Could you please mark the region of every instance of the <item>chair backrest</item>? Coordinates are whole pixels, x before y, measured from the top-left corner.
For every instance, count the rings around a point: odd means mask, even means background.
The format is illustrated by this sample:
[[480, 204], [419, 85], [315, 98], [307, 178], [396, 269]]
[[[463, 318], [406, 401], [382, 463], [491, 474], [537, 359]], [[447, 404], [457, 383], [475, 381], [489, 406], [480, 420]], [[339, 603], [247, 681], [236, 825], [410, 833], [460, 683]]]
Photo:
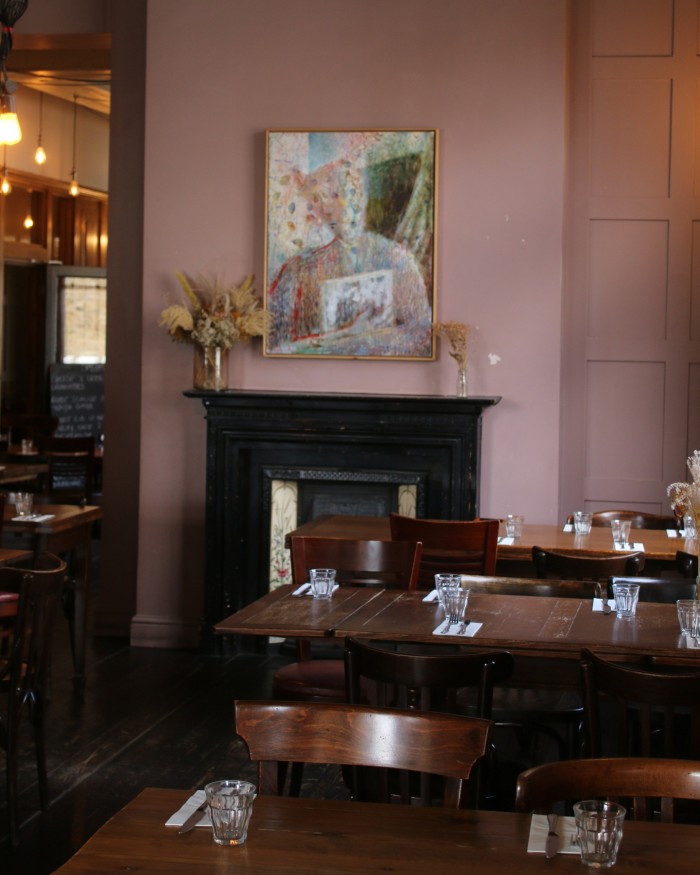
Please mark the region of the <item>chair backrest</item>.
[[348, 585], [378, 585], [403, 589], [414, 590], [417, 584], [422, 546], [421, 542], [401, 542], [323, 537], [301, 536], [291, 537], [291, 555], [293, 579], [297, 586], [309, 580], [309, 569], [323, 567], [336, 569], [336, 579], [338, 583]]
[[[236, 733], [246, 742], [251, 760], [258, 760], [258, 791], [264, 794], [277, 794], [280, 790], [278, 779], [280, 762], [290, 762], [374, 767], [382, 769], [397, 769], [446, 777], [442, 801], [445, 806], [459, 807], [465, 804], [468, 783], [476, 766], [488, 751], [492, 727], [491, 721], [451, 714], [365, 707], [357, 705], [237, 700], [235, 704]], [[401, 799], [406, 805], [411, 799]]]
[[591, 521], [593, 526], [604, 527], [610, 527], [612, 520], [619, 519], [631, 522], [631, 528], [640, 529], [650, 529], [663, 530], [676, 528], [677, 522], [674, 516], [661, 515], [631, 510], [612, 510], [593, 512]]
[[698, 556], [684, 551], [677, 551], [676, 556], [676, 569], [685, 577], [690, 577], [697, 578], [698, 574]]
[[79, 437], [77, 438], [52, 438], [44, 442], [44, 452], [48, 462], [47, 490], [53, 496], [63, 500], [76, 501], [82, 503], [90, 503], [93, 499], [93, 493], [95, 473], [95, 437]]
[[435, 520], [417, 519], [393, 513], [389, 515], [392, 540], [422, 541], [423, 546], [419, 582], [419, 589], [430, 589], [434, 587], [434, 577], [436, 573], [456, 573], [490, 575], [495, 574], [499, 521], [494, 519], [481, 519], [468, 521]]
[[425, 653], [397, 652], [393, 644], [369, 643], [348, 637], [345, 642], [345, 659], [348, 702], [352, 704], [368, 704], [381, 707], [395, 707], [422, 710], [453, 711], [456, 691], [468, 687], [476, 688], [478, 695], [476, 715], [490, 720], [494, 685], [509, 678], [514, 669], [514, 658], [507, 651], [463, 652], [436, 652]]
[[66, 572], [66, 562], [51, 554], [39, 554], [33, 568], [0, 566], [0, 592], [17, 594], [16, 615], [9, 644], [6, 653], [0, 661], [0, 683], [9, 689], [8, 722], [12, 719], [11, 715], [28, 703], [34, 703], [37, 698], [37, 691], [44, 686], [50, 657], [51, 637], [54, 614], [59, 603]]
[[651, 756], [700, 758], [700, 673], [665, 673], [637, 665], [613, 663], [586, 649], [582, 649], [580, 665], [584, 718], [584, 752], [588, 757], [615, 756]]
[[700, 800], [700, 761], [687, 760], [622, 757], [614, 758], [571, 760], [547, 763], [522, 772], [517, 779], [515, 805], [517, 811], [548, 813], [557, 802], [594, 798], [605, 798], [623, 803], [628, 809], [628, 817], [637, 820], [650, 820], [653, 814], [650, 800], [660, 799], [660, 819], [666, 823], [674, 820], [674, 799]]
[[591, 598], [595, 595], [593, 581], [579, 580], [547, 579], [530, 578], [473, 576], [465, 575], [461, 581], [469, 588], [471, 593], [485, 593], [505, 595], [525, 595], [564, 598]]
[[609, 579], [608, 588], [608, 596], [612, 597], [612, 587], [614, 583], [635, 583], [639, 585], [639, 601], [659, 603], [673, 604], [680, 599], [694, 599], [696, 595], [696, 585], [694, 581], [669, 578], [660, 578], [633, 576], [634, 577], [614, 576]]
[[558, 578], [599, 581], [607, 581], [610, 576], [637, 576], [644, 567], [645, 556], [643, 552], [628, 553], [617, 556], [593, 557], [585, 557], [547, 550], [535, 545], [532, 550], [533, 563], [538, 578]]

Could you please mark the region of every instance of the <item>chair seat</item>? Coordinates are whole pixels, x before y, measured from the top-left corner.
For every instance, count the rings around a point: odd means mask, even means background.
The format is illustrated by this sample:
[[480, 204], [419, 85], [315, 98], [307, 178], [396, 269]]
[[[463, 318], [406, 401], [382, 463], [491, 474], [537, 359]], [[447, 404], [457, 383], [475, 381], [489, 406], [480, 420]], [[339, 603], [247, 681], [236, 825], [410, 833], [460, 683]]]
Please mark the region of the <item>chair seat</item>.
[[273, 696], [291, 699], [313, 701], [346, 702], [345, 669], [343, 660], [327, 659], [309, 659], [290, 664], [275, 672], [273, 678]]

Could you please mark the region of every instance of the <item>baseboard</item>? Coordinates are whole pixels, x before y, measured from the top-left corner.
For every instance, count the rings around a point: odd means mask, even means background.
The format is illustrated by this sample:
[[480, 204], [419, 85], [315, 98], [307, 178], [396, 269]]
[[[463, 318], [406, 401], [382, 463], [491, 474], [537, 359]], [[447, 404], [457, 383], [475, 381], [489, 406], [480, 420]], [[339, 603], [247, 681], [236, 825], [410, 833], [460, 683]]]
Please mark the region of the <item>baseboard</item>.
[[196, 625], [163, 617], [140, 615], [135, 615], [131, 622], [131, 628], [130, 641], [132, 646], [161, 648], [197, 649], [199, 644], [200, 627]]

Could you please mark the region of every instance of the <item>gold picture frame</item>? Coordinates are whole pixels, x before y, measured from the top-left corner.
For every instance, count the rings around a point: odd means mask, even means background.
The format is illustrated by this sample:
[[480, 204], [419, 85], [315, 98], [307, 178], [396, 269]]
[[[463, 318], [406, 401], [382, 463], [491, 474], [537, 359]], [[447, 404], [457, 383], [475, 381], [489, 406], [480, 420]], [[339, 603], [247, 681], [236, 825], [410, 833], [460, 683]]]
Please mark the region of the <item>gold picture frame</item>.
[[436, 355], [432, 328], [436, 310], [435, 267], [438, 130], [267, 130], [266, 135], [265, 307], [271, 313], [272, 327], [263, 344], [266, 357], [307, 357], [433, 361]]

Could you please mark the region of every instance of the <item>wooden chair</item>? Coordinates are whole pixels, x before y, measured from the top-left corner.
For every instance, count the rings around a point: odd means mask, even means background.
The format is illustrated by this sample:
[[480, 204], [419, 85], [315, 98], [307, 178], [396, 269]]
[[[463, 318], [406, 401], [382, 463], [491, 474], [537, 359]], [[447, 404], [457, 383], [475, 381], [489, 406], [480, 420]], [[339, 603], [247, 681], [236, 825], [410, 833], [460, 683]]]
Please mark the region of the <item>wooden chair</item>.
[[[336, 568], [338, 584], [377, 585], [414, 590], [417, 583], [422, 544], [414, 542], [375, 541], [317, 537], [293, 536], [291, 541], [292, 575], [296, 586], [308, 580], [309, 569], [316, 567]], [[342, 659], [311, 659], [309, 642], [303, 639], [297, 642], [297, 662], [280, 669], [273, 674], [273, 697], [309, 701], [344, 702], [346, 698], [344, 663]]]
[[593, 798], [606, 798], [626, 805], [629, 819], [646, 821], [652, 819], [654, 805], [650, 805], [651, 799], [660, 799], [660, 821], [671, 823], [674, 819], [674, 799], [700, 800], [700, 761], [687, 760], [624, 757], [599, 759], [573, 760], [544, 764], [522, 773], [517, 780], [515, 806], [517, 811], [548, 813], [557, 802]]
[[[429, 652], [407, 652], [397, 650], [398, 645], [386, 642], [365, 642], [348, 637], [345, 642], [345, 656], [347, 696], [348, 703], [450, 713], [464, 713], [460, 697], [467, 691], [474, 694], [475, 704], [468, 715], [487, 719], [491, 718], [494, 687], [509, 678], [514, 669], [514, 658], [507, 651], [461, 652], [450, 652], [438, 645]], [[480, 803], [484, 801], [489, 774], [481, 774], [481, 768], [476, 781], [476, 798]], [[494, 770], [496, 753], [494, 748], [489, 761]], [[423, 797], [427, 791], [424, 786], [420, 792]]]
[[585, 557], [547, 550], [535, 545], [532, 550], [532, 559], [537, 576], [543, 579], [552, 577], [578, 580], [605, 581], [612, 576], [636, 576], [643, 570], [645, 557], [643, 552], [625, 553], [618, 556], [600, 557]]
[[7, 796], [11, 842], [15, 845], [19, 843], [18, 820], [18, 752], [21, 717], [25, 710], [34, 730], [40, 801], [42, 810], [46, 810], [48, 805], [44, 726], [44, 704], [51, 648], [51, 633], [56, 609], [60, 600], [66, 569], [65, 563], [52, 554], [41, 554], [32, 568], [0, 567], [0, 591], [17, 593], [16, 614], [11, 637], [5, 652], [0, 658], [0, 688], [6, 696], [6, 708], [4, 718], [0, 719], [0, 747], [6, 751]]
[[684, 551], [677, 551], [676, 556], [676, 567], [679, 573], [684, 577], [697, 578], [698, 574], [698, 556]]
[[93, 503], [93, 494], [95, 479], [95, 437], [80, 437], [78, 438], [51, 438], [44, 442], [43, 451], [47, 459], [48, 467], [46, 490], [49, 503], [86, 505]]
[[462, 582], [469, 587], [471, 593], [482, 593], [506, 595], [538, 596], [560, 598], [592, 598], [591, 581], [579, 580], [545, 579], [496, 576], [492, 577], [465, 575]]
[[[633, 529], [650, 529], [661, 530], [677, 528], [677, 521], [674, 516], [653, 514], [639, 511], [620, 509], [622, 510], [609, 510], [594, 512], [591, 521], [593, 526], [602, 527], [611, 527], [611, 522], [616, 519], [629, 520]], [[568, 516], [567, 522], [573, 525], [573, 516]]]
[[[448, 807], [465, 807], [469, 796], [469, 783], [477, 765], [488, 752], [492, 728], [491, 721], [457, 715], [338, 704], [236, 700], [235, 705], [236, 732], [246, 742], [251, 760], [258, 760], [258, 791], [263, 794], [279, 794], [282, 790], [279, 781], [279, 763], [292, 761], [308, 764], [337, 764], [353, 767], [367, 766], [386, 770], [396, 769], [441, 776], [445, 779], [441, 802]], [[402, 796], [396, 800], [408, 805], [415, 800]], [[362, 787], [356, 787], [355, 798], [362, 799]]]
[[608, 597], [612, 598], [614, 583], [636, 583], [640, 586], [639, 595], [639, 601], [656, 603], [675, 604], [678, 599], [695, 599], [696, 585], [694, 581], [677, 580], [673, 578], [634, 577], [618, 577], [614, 576], [609, 579], [608, 586]]
[[587, 757], [616, 756], [650, 756], [700, 758], [700, 673], [674, 673], [647, 670], [649, 666], [613, 663], [584, 648], [581, 655], [580, 667], [584, 713], [584, 752]]
[[435, 573], [454, 573], [491, 575], [495, 574], [499, 521], [490, 519], [467, 521], [458, 521], [417, 519], [392, 513], [390, 517], [391, 538], [396, 541], [421, 541], [423, 545], [418, 585], [419, 589], [433, 589]]

